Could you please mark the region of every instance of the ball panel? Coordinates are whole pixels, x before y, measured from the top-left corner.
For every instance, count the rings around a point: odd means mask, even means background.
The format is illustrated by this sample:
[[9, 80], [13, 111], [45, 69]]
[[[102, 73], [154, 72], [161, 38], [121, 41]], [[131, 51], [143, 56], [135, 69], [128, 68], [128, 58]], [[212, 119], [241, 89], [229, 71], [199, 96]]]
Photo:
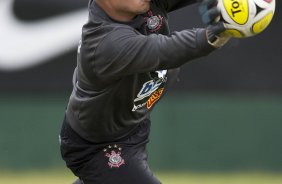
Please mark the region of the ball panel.
[[237, 38], [241, 38], [245, 37], [244, 34], [239, 31], [235, 29], [229, 29], [225, 31], [225, 35], [226, 34], [233, 37]]
[[244, 25], [248, 21], [249, 15], [249, 5], [248, 0], [223, 0], [224, 7], [229, 17], [236, 23], [240, 25]]
[[256, 5], [263, 9], [265, 9], [269, 7], [269, 6], [273, 4], [274, 6], [275, 4], [275, 0], [255, 0]]
[[256, 34], [260, 33], [267, 28], [270, 23], [273, 17], [273, 13], [271, 12], [269, 13], [253, 25], [252, 30], [254, 34]]

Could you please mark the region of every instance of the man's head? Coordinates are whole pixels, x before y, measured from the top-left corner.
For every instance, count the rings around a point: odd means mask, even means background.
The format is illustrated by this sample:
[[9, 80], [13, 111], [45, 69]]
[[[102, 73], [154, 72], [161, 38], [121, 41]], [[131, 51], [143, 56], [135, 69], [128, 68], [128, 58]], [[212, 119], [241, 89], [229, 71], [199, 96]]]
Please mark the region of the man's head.
[[133, 19], [136, 15], [144, 13], [148, 11], [150, 7], [150, 1], [152, 0], [96, 0], [97, 4], [112, 18], [119, 21], [129, 21]]

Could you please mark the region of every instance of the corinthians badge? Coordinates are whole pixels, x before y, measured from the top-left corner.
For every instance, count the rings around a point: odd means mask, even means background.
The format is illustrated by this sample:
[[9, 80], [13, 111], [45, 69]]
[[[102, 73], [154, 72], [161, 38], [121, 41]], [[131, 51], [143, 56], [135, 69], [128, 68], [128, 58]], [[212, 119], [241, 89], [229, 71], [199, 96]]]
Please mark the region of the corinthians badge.
[[115, 145], [112, 146], [110, 145], [105, 148], [104, 149], [105, 155], [109, 160], [108, 159], [108, 164], [110, 168], [118, 168], [122, 165], [126, 163], [125, 162], [123, 158], [121, 156], [122, 152], [121, 154], [122, 148], [115, 144]]
[[149, 11], [148, 14], [150, 16], [145, 18], [146, 22], [146, 24], [150, 32], [155, 32], [157, 31], [162, 27], [163, 23], [163, 17], [160, 15], [153, 15], [152, 11]]

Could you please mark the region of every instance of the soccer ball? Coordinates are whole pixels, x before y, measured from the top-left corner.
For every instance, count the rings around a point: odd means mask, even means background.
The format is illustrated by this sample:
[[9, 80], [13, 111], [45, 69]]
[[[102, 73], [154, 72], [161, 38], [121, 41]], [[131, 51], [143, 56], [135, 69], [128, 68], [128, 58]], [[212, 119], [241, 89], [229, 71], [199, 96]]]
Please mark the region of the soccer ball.
[[225, 23], [227, 29], [225, 33], [233, 37], [239, 38], [243, 38], [252, 36], [256, 35], [260, 33], [268, 27], [273, 17], [275, 10], [275, 0], [218, 0], [218, 4], [217, 6], [221, 12], [221, 15], [220, 19]]

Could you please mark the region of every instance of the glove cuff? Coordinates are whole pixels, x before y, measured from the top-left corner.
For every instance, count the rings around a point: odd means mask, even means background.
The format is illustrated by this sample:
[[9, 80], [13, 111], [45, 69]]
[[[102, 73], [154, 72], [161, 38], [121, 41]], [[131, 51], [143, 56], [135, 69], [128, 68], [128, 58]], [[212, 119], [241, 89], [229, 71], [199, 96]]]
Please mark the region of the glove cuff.
[[217, 48], [219, 48], [223, 46], [229, 41], [231, 37], [223, 33], [218, 36], [216, 34], [213, 38], [213, 40], [209, 40], [208, 38], [208, 43], [214, 47]]

